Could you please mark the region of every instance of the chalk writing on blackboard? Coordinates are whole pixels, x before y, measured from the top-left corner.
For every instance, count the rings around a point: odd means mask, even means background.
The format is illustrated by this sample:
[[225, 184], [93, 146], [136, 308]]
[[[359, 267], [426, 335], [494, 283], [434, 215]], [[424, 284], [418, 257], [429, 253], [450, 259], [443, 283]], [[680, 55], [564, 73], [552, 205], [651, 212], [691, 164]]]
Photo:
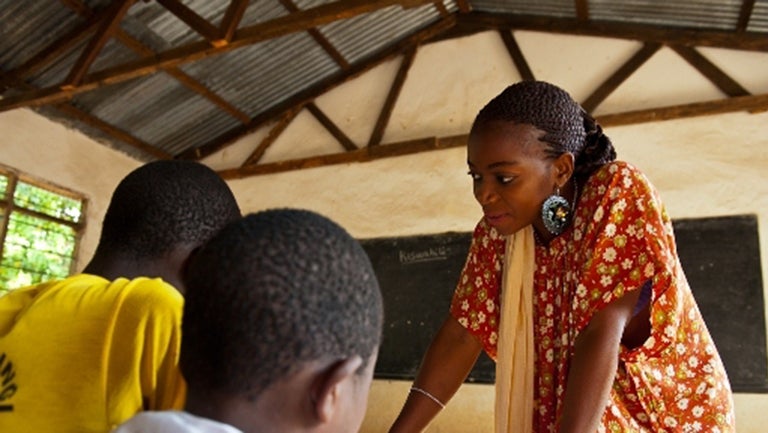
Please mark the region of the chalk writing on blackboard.
[[444, 246], [438, 246], [417, 250], [399, 250], [398, 253], [399, 262], [404, 265], [406, 265], [423, 262], [438, 261], [442, 261], [447, 260], [451, 252], [449, 248]]

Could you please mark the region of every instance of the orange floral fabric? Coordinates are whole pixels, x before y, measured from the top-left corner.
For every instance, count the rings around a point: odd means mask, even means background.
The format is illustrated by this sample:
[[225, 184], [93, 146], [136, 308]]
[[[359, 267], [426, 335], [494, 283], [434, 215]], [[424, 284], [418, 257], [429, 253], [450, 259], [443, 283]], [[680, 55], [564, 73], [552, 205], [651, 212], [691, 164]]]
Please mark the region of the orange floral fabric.
[[[622, 345], [619, 349], [619, 365], [599, 432], [732, 432], [735, 428], [731, 390], [724, 367], [696, 304], [678, 259], [671, 222], [656, 192], [644, 175], [631, 165], [618, 161], [606, 165], [593, 174], [582, 188], [571, 226], [547, 246], [536, 246], [534, 285], [534, 335], [536, 350], [534, 432], [555, 432], [562, 406], [569, 366], [576, 339], [594, 314], [629, 291], [638, 290], [649, 280], [651, 285], [651, 335], [642, 346], [630, 350]], [[490, 357], [496, 360], [504, 238], [482, 220], [475, 229], [469, 253], [451, 304], [451, 314], [479, 340]]]

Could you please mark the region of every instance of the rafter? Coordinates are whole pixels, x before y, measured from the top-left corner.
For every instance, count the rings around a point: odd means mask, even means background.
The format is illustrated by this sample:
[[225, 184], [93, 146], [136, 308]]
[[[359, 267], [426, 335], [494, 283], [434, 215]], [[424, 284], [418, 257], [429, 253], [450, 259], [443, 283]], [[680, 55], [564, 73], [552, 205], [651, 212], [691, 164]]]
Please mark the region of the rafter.
[[382, 138], [390, 119], [391, 115], [411, 67], [417, 51], [418, 46], [413, 46], [408, 48], [404, 54], [400, 66], [391, 86], [377, 121], [371, 135], [368, 146], [374, 146], [380, 144]]
[[242, 164], [243, 167], [256, 164], [263, 156], [266, 151], [277, 139], [299, 113], [304, 106], [297, 106], [295, 109], [287, 112], [282, 116], [270, 130], [266, 137], [263, 139], [257, 147]]
[[[224, 179], [237, 179], [253, 176], [340, 164], [363, 162], [392, 157], [463, 146], [467, 144], [468, 134], [439, 138], [431, 137], [358, 149], [356, 151], [310, 157], [250, 166], [218, 171]], [[597, 116], [596, 120], [603, 126], [616, 126], [690, 117], [711, 115], [742, 111], [768, 111], [768, 93], [763, 95], [747, 96], [698, 103], [664, 107], [607, 115]]]
[[236, 179], [250, 176], [332, 165], [356, 162], [362, 162], [423, 152], [461, 146], [466, 144], [466, 136], [460, 136], [439, 138], [433, 137], [389, 144], [382, 146], [366, 147], [348, 152], [333, 154], [248, 166], [233, 169], [218, 171], [224, 179]]
[[434, 0], [433, 4], [435, 8], [441, 16], [443, 18], [447, 17], [450, 13], [441, 0]]
[[312, 102], [306, 104], [305, 108], [312, 114], [339, 143], [343, 146], [346, 151], [352, 151], [359, 148], [352, 141], [323, 111]]
[[172, 155], [153, 146], [139, 139], [131, 134], [92, 115], [68, 103], [54, 104], [54, 108], [70, 117], [78, 120], [89, 126], [93, 127], [102, 131], [116, 139], [121, 141], [156, 158], [163, 159], [171, 159]]
[[577, 19], [581, 21], [587, 21], [590, 17], [588, 0], [574, 0]]
[[0, 100], [0, 112], [22, 107], [38, 106], [63, 101], [76, 95], [108, 85], [147, 75], [169, 67], [174, 67], [270, 39], [352, 17], [397, 4], [404, 7], [413, 7], [431, 2], [428, 0], [341, 0], [329, 4], [325, 4], [238, 30], [229, 44], [218, 47], [211, 46], [207, 41], [194, 42], [187, 45], [156, 54], [153, 58], [141, 59], [96, 72], [86, 77], [81, 84], [71, 89], [61, 89], [56, 86]]
[[671, 48], [727, 95], [732, 97], [749, 95], [748, 91], [732, 78], [710, 61], [694, 48], [676, 45], [672, 45]]
[[236, 30], [249, 4], [249, 0], [231, 0], [230, 4], [220, 25], [220, 39], [214, 42], [214, 46], [219, 46], [232, 40]]
[[598, 116], [597, 120], [604, 126], [613, 126], [633, 124], [691, 117], [720, 114], [740, 111], [757, 112], [768, 111], [768, 94], [735, 97], [724, 99], [672, 106], [647, 109], [607, 115]]
[[27, 77], [49, 64], [54, 60], [71, 49], [92, 33], [99, 25], [106, 13], [102, 13], [97, 15], [92, 15], [91, 17], [62, 36], [42, 50], [14, 69], [3, 73], [0, 77], [0, 89], [5, 89], [10, 86], [17, 86]]
[[[345, 58], [327, 38], [316, 28], [311, 28], [306, 31], [326, 52], [343, 70], [349, 67], [349, 63]], [[294, 4], [292, 0], [279, 0], [282, 5], [290, 12], [295, 13], [301, 10]]]
[[352, 79], [386, 61], [397, 56], [409, 47], [417, 45], [452, 27], [455, 23], [455, 17], [452, 15], [406, 37], [379, 52], [351, 65], [348, 69], [339, 72], [304, 90], [251, 119], [251, 123], [230, 130], [208, 143], [183, 153], [176, 157], [184, 159], [198, 159], [211, 154], [231, 144], [241, 137], [256, 130], [267, 122], [279, 117], [296, 106], [305, 104], [313, 100], [322, 94]]
[[743, 0], [742, 5], [740, 11], [739, 19], [737, 24], [736, 31], [741, 33], [746, 31], [748, 27], [755, 4], [755, 0]]
[[660, 49], [661, 45], [656, 43], [647, 43], [637, 52], [605, 81], [582, 103], [582, 107], [588, 112], [592, 112], [601, 103], [633, 73], [638, 69]]
[[[246, 123], [251, 119], [248, 115], [195, 79], [178, 68], [168, 68], [164, 71], [169, 75], [174, 78], [189, 89], [197, 93], [242, 123]], [[156, 54], [154, 51], [121, 29], [118, 28], [114, 35], [116, 40], [139, 55], [148, 58]], [[88, 8], [81, 0], [67, 0], [66, 5], [71, 8], [77, 13], [89, 19], [94, 15], [93, 11]], [[233, 0], [233, 3], [241, 1], [239, 0]]]
[[511, 31], [504, 29], [497, 30], [498, 31], [520, 75], [523, 80], [535, 80], [534, 75], [527, 62], [515, 38]]
[[707, 46], [752, 51], [768, 51], [768, 40], [764, 33], [723, 31], [719, 30], [690, 29], [676, 29], [660, 26], [629, 23], [586, 21], [570, 18], [557, 18], [478, 12], [471, 12], [464, 14], [459, 14], [455, 34], [461, 36], [493, 29], [525, 30], [634, 40], [672, 45]]
[[105, 45], [119, 27], [119, 24], [125, 14], [133, 4], [135, 0], [122, 0], [120, 1], [115, 1], [109, 8], [106, 14], [102, 19], [96, 32], [73, 66], [68, 76], [64, 81], [61, 87], [64, 89], [69, 89], [78, 85]]
[[[156, 158], [163, 159], [169, 159], [173, 156], [153, 146], [136, 137], [128, 132], [108, 123], [97, 117], [80, 109], [70, 103], [52, 104], [52, 108], [71, 118], [75, 119], [89, 126], [99, 130], [111, 137]], [[21, 82], [20, 88], [26, 90], [34, 90], [35, 87], [25, 82]]]

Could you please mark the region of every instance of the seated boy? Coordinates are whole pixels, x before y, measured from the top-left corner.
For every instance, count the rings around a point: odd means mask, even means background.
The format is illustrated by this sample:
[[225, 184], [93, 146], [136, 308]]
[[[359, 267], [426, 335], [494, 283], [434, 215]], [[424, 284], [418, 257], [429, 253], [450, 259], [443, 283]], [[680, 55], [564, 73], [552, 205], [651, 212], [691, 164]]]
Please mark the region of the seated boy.
[[341, 227], [324, 217], [309, 211], [282, 209], [252, 214], [228, 225], [193, 257], [184, 279], [187, 288], [182, 329], [181, 369], [188, 383], [186, 412], [142, 412], [121, 426], [115, 433], [155, 432], [335, 432], [357, 432], [362, 422], [382, 331], [382, 298], [371, 264], [361, 246]]
[[142, 165], [123, 178], [114, 191], [105, 215], [96, 252], [82, 273], [59, 281], [51, 281], [15, 290], [0, 298], [0, 364], [3, 380], [0, 403], [5, 409], [0, 412], [0, 432], [27, 433], [104, 433], [142, 410], [163, 410], [183, 407], [185, 387], [178, 368], [182, 303], [181, 272], [191, 252], [213, 236], [225, 224], [242, 216], [231, 190], [219, 175], [207, 166], [189, 161], [156, 161]]

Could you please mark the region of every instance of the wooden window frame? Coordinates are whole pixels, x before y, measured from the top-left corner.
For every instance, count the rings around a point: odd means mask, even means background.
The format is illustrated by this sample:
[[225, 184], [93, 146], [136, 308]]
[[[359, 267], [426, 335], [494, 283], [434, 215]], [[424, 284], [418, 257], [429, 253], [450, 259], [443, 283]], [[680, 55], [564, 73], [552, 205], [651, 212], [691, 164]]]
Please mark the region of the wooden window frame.
[[[45, 180], [21, 172], [13, 168], [0, 164], [0, 174], [8, 179], [6, 190], [0, 193], [0, 241], [0, 263], [2, 262], [10, 218], [13, 213], [18, 213], [71, 227], [74, 232], [74, 243], [69, 272], [70, 275], [74, 273], [77, 267], [79, 256], [81, 240], [85, 231], [88, 200], [85, 195]], [[75, 222], [49, 215], [41, 212], [16, 205], [14, 201], [14, 193], [19, 182], [23, 182], [33, 186], [81, 202], [81, 211], [79, 220]], [[17, 287], [0, 287], [0, 294], [9, 292]]]

